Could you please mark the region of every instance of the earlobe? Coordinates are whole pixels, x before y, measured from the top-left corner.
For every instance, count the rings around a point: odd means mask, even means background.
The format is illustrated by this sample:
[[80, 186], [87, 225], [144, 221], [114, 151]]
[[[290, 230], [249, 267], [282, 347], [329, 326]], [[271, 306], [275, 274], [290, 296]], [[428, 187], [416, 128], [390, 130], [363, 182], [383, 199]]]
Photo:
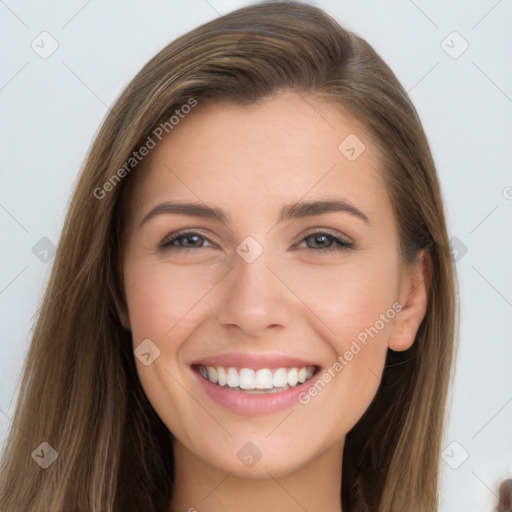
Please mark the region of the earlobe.
[[129, 330], [131, 329], [130, 324], [129, 317], [126, 306], [125, 305], [120, 303], [118, 299], [114, 299], [115, 306], [119, 320], [124, 329]]
[[119, 318], [120, 322], [124, 329], [129, 330], [131, 330], [130, 325], [130, 323], [127, 315], [119, 313]]
[[402, 310], [396, 315], [390, 337], [389, 342], [389, 349], [396, 351], [401, 351], [409, 349], [414, 343], [418, 329], [425, 316], [427, 308], [430, 265], [430, 257], [427, 251], [422, 250], [419, 255], [418, 261], [407, 270], [404, 276], [400, 292], [400, 302], [403, 306]]

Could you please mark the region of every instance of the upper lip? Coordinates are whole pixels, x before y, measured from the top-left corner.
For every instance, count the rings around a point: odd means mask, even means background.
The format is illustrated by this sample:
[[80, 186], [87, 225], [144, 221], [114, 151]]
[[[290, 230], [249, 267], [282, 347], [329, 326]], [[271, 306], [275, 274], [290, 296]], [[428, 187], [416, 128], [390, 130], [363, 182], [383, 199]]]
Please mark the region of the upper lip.
[[217, 366], [229, 367], [250, 368], [256, 369], [261, 368], [273, 368], [288, 367], [288, 368], [299, 367], [297, 368], [312, 366], [318, 367], [318, 365], [310, 361], [297, 357], [289, 356], [281, 354], [263, 353], [249, 353], [237, 352], [233, 353], [219, 354], [214, 356], [202, 358], [192, 363], [192, 365], [199, 365], [216, 367]]

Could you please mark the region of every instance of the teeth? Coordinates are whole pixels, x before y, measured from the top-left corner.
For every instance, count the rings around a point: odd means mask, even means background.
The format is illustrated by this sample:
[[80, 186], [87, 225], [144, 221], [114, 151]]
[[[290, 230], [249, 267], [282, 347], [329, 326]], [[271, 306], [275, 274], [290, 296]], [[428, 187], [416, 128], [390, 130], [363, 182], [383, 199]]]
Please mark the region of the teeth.
[[259, 369], [243, 368], [239, 369], [232, 367], [225, 368], [221, 366], [215, 367], [199, 365], [199, 371], [203, 377], [211, 382], [220, 386], [226, 386], [255, 393], [262, 392], [274, 392], [294, 387], [305, 382], [312, 377], [316, 368], [311, 366], [298, 368], [297, 367], [287, 368], [282, 367], [274, 370], [265, 368]]
[[239, 383], [239, 377], [238, 373], [235, 368], [231, 367], [229, 369], [228, 367], [227, 378], [227, 385], [232, 388], [238, 387]]
[[[307, 380], [308, 376], [308, 369], [304, 367], [305, 368], [301, 368], [298, 373], [298, 379], [300, 383], [304, 383]], [[211, 377], [210, 380], [212, 380]]]
[[271, 370], [267, 369], [261, 369], [256, 371], [255, 386], [258, 389], [271, 389], [273, 386], [273, 381], [272, 374]]
[[255, 389], [255, 373], [253, 369], [244, 368], [240, 371], [239, 380], [239, 387], [242, 389]]
[[295, 387], [298, 381], [298, 372], [296, 368], [293, 368], [288, 371], [287, 378], [288, 384], [293, 387], [294, 385]]
[[212, 367], [208, 367], [207, 369], [208, 377], [209, 380], [214, 383], [217, 383], [218, 378], [217, 377], [217, 373], [216, 369]]
[[227, 375], [225, 369], [222, 367], [218, 367], [217, 369], [218, 385], [221, 386], [225, 386], [227, 383]]
[[285, 368], [280, 368], [274, 373], [273, 380], [273, 386], [276, 387], [283, 387], [287, 385], [287, 373]]

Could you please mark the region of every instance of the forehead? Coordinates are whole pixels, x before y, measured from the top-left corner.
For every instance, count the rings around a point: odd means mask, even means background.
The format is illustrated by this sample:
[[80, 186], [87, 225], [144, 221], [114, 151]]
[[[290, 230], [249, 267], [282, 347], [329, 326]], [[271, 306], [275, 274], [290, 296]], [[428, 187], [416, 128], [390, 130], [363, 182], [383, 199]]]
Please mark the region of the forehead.
[[266, 212], [302, 198], [341, 195], [352, 201], [362, 201], [363, 196], [373, 196], [375, 208], [379, 198], [385, 201], [386, 197], [379, 170], [379, 155], [375, 145], [363, 125], [334, 103], [314, 96], [283, 93], [275, 97], [245, 107], [221, 102], [199, 105], [189, 114], [183, 117], [151, 152], [149, 162], [138, 177], [133, 206], [138, 218], [152, 205], [171, 199], [212, 202], [228, 209], [228, 204], [252, 211], [264, 207]]

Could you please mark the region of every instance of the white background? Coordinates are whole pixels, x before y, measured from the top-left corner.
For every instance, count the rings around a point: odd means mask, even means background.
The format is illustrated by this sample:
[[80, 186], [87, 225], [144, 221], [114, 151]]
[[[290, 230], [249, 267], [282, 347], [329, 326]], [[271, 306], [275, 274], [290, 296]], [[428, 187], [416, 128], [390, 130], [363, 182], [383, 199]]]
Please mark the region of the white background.
[[[443, 462], [441, 512], [483, 512], [493, 510], [499, 481], [512, 476], [512, 338], [510, 328], [512, 316], [512, 92], [512, 1], [451, 1], [402, 0], [386, 1], [314, 1], [345, 26], [365, 38], [393, 69], [415, 103], [429, 138], [443, 189], [451, 237], [457, 238], [461, 313], [460, 344], [449, 419], [444, 444], [447, 462]], [[1, 149], [0, 223], [2, 238], [0, 285], [0, 434], [4, 439], [13, 413], [23, 360], [52, 261], [42, 262], [31, 250], [51, 247], [44, 237], [57, 244], [69, 200], [86, 153], [109, 107], [146, 61], [174, 38], [209, 20], [249, 3], [235, 0], [139, 1], [82, 1], [50, 2], [0, 0], [0, 89]], [[58, 44], [57, 50], [45, 60], [32, 49], [31, 43], [50, 48], [51, 38], [39, 35], [46, 30]], [[456, 58], [466, 42], [470, 47]]]

